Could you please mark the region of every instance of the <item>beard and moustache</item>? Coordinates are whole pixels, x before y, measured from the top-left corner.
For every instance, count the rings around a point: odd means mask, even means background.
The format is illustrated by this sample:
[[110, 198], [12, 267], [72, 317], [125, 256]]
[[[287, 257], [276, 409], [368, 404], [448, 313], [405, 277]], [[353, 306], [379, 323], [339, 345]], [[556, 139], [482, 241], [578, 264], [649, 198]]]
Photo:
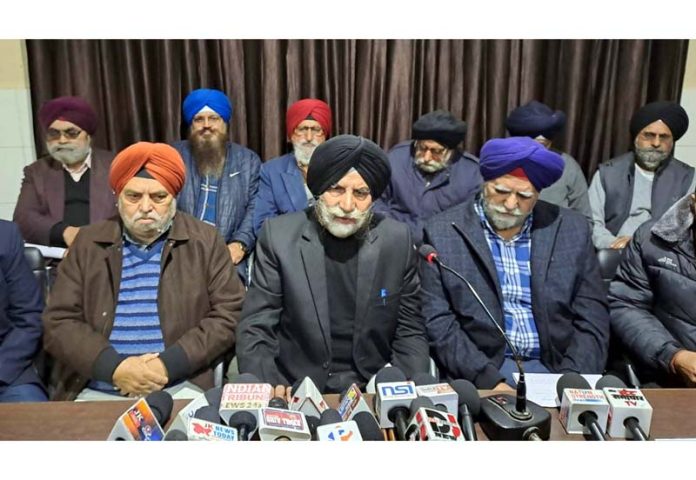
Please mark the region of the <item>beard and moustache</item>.
[[[318, 221], [329, 233], [338, 238], [347, 238], [358, 233], [362, 233], [369, 224], [372, 217], [371, 207], [362, 212], [356, 208], [351, 212], [347, 213], [342, 210], [339, 205], [330, 206], [326, 205], [324, 199], [320, 197], [315, 204], [315, 214]], [[352, 223], [345, 224], [337, 221], [335, 217], [349, 218], [355, 221]]]
[[198, 131], [189, 133], [189, 141], [191, 146], [191, 150], [197, 166], [200, 175], [205, 176], [211, 176], [215, 178], [220, 178], [224, 167], [228, 137], [227, 131], [217, 131], [204, 128]]
[[448, 150], [440, 160], [436, 161], [431, 159], [430, 162], [426, 163], [424, 158], [422, 155], [416, 154], [415, 159], [415, 165], [422, 171], [426, 173], [435, 173], [447, 167], [453, 154], [453, 150]]
[[645, 148], [640, 148], [635, 145], [634, 152], [636, 161], [640, 167], [644, 169], [644, 170], [653, 171], [657, 170], [662, 163], [669, 157], [670, 153], [669, 151], [665, 152], [651, 147]]
[[311, 141], [297, 142], [293, 142], [293, 147], [294, 155], [297, 161], [300, 165], [304, 167], [308, 167], [313, 153], [316, 147], [321, 143], [314, 139]]
[[72, 166], [85, 160], [91, 148], [89, 144], [83, 146], [79, 146], [71, 144], [47, 144], [47, 149], [51, 157], [63, 164], [67, 166]]
[[484, 189], [483, 196], [483, 206], [484, 212], [490, 224], [497, 230], [503, 231], [518, 227], [524, 224], [525, 221], [529, 214], [526, 214], [518, 207], [510, 211], [506, 209], [504, 205], [495, 205], [490, 202]]
[[[142, 212], [137, 212], [130, 217], [128, 217], [123, 209], [122, 201], [119, 197], [118, 202], [118, 210], [126, 231], [138, 241], [153, 241], [161, 234], [168, 229], [176, 212], [176, 199], [173, 199], [166, 213], [162, 215], [153, 210], [146, 214]], [[151, 219], [154, 221], [146, 225], [137, 222], [144, 219]]]

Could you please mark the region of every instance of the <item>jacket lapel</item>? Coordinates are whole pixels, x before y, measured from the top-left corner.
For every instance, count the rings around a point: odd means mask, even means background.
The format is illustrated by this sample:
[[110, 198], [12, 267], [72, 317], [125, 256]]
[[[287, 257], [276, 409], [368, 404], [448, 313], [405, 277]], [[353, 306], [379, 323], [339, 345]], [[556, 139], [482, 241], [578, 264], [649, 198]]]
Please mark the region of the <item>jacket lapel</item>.
[[372, 297], [371, 293], [375, 291], [374, 286], [379, 259], [379, 255], [381, 242], [377, 242], [379, 235], [375, 230], [371, 229], [360, 247], [358, 255], [358, 263], [356, 297], [356, 306], [354, 324], [354, 343], [360, 337], [361, 323], [367, 318], [370, 300]]
[[43, 186], [48, 204], [48, 206], [51, 217], [62, 220], [64, 217], [65, 183], [63, 169], [57, 161], [50, 159], [48, 173], [45, 178], [45, 182]]
[[302, 235], [302, 243], [300, 246], [300, 251], [305, 271], [305, 273], [311, 292], [318, 324], [321, 330], [324, 341], [324, 345], [330, 357], [330, 323], [326, 282], [325, 257], [324, 248], [319, 238], [318, 225], [312, 219], [307, 225]]

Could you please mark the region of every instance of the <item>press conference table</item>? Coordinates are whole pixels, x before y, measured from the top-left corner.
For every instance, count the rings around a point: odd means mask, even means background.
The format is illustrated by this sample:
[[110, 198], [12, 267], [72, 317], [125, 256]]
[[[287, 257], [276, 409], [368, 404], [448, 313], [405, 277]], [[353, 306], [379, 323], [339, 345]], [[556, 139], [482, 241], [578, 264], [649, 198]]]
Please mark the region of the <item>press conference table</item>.
[[[7, 404], [0, 404], [0, 440], [105, 440], [118, 417], [134, 402], [130, 401], [113, 401], [111, 402], [62, 402]], [[642, 391], [653, 407], [652, 427], [650, 435], [651, 439], [668, 438], [696, 438], [696, 416], [693, 411], [696, 406], [696, 389], [648, 389]], [[567, 435], [559, 421], [557, 409], [549, 409], [552, 417], [551, 440], [585, 440], [582, 435]], [[184, 400], [175, 400], [172, 417], [189, 402]], [[326, 399], [330, 406], [336, 407], [338, 403], [338, 395], [327, 395]], [[484, 440], [485, 436], [477, 424], [478, 440]], [[490, 392], [482, 391], [480, 396], [487, 396]]]

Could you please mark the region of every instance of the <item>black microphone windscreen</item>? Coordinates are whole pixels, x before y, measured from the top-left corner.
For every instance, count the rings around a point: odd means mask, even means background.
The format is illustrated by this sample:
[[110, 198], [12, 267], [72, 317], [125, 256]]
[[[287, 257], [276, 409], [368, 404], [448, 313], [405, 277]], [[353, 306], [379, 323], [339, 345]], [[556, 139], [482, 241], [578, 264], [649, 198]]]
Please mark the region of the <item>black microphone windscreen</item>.
[[318, 417], [311, 415], [307, 415], [306, 418], [307, 424], [309, 429], [313, 436], [314, 435], [315, 435], [317, 427], [320, 425], [320, 420]]
[[223, 423], [221, 418], [219, 414], [219, 407], [215, 407], [211, 405], [200, 407], [194, 414], [194, 418], [213, 423], [219, 424]]
[[205, 392], [205, 397], [209, 405], [213, 406], [219, 409], [221, 401], [222, 387], [213, 387]]
[[261, 383], [260, 379], [253, 374], [249, 373], [241, 373], [236, 376], [232, 379], [231, 383], [238, 384], [248, 384]]
[[326, 425], [344, 422], [341, 416], [336, 409], [330, 408], [321, 412], [320, 417], [319, 425]]
[[418, 250], [418, 254], [423, 258], [430, 262], [429, 257], [429, 256], [433, 254], [437, 255], [437, 252], [435, 248], [431, 245], [427, 244], [424, 244], [420, 246]]
[[152, 410], [159, 423], [163, 427], [169, 420], [173, 407], [173, 398], [168, 392], [162, 391], [156, 391], [149, 394], [144, 398]]
[[598, 380], [595, 387], [596, 389], [600, 390], [604, 388], [627, 388], [626, 384], [619, 378], [613, 375], [605, 375]]
[[560, 402], [563, 397], [563, 391], [568, 388], [575, 389], [591, 389], [591, 387], [585, 378], [579, 374], [574, 372], [564, 373], [557, 381], [556, 387], [557, 395]]
[[243, 426], [246, 426], [248, 430], [255, 430], [257, 425], [257, 421], [254, 415], [247, 411], [236, 411], [230, 418], [228, 424], [230, 426], [238, 429]]
[[369, 412], [363, 411], [354, 415], [353, 419], [356, 423], [360, 432], [361, 436], [364, 441], [385, 441], [381, 430], [375, 418]]
[[268, 402], [268, 407], [287, 410], [288, 408], [288, 404], [286, 400], [280, 397], [274, 397]]
[[412, 378], [413, 383], [414, 382], [416, 386], [431, 385], [437, 384], [438, 380], [433, 376], [428, 373], [423, 372], [415, 374]]
[[472, 382], [462, 379], [451, 381], [450, 386], [454, 389], [458, 396], [458, 403], [460, 407], [463, 405], [467, 405], [469, 411], [472, 416], [476, 417], [480, 414], [481, 402], [478, 391]]
[[429, 408], [434, 409], [434, 404], [430, 398], [426, 397], [418, 397], [412, 401], [410, 407], [410, 412], [411, 418], [416, 413], [418, 409], [423, 408]]
[[405, 374], [401, 370], [396, 367], [385, 367], [378, 371], [375, 377], [375, 385], [378, 385], [382, 383], [400, 382], [407, 381]]
[[171, 430], [165, 435], [164, 440], [167, 441], [188, 441], [188, 439], [187, 434], [179, 430]]

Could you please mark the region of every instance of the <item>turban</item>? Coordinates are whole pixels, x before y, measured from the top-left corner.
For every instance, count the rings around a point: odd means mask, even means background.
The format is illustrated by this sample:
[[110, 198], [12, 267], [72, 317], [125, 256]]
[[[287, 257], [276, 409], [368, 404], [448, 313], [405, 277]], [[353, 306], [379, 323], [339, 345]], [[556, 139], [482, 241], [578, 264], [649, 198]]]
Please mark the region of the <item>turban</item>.
[[144, 168], [152, 177], [161, 183], [170, 194], [176, 196], [183, 186], [185, 178], [185, 166], [179, 153], [171, 146], [161, 143], [139, 142], [126, 148], [116, 155], [111, 165], [109, 180], [110, 186], [118, 195], [127, 183], [131, 179]]
[[76, 125], [88, 133], [89, 135], [93, 135], [97, 127], [97, 117], [95, 112], [89, 104], [84, 99], [77, 97], [63, 96], [51, 100], [43, 104], [38, 114], [39, 122], [44, 129], [48, 129], [55, 120], [61, 120], [68, 121]]
[[332, 112], [328, 104], [318, 99], [303, 99], [294, 103], [288, 108], [286, 116], [286, 124], [287, 138], [291, 137], [295, 128], [303, 121], [310, 117], [319, 123], [327, 137], [330, 135], [332, 127]]
[[226, 95], [222, 91], [211, 89], [198, 89], [191, 92], [185, 99], [183, 103], [183, 111], [184, 119], [189, 126], [195, 115], [206, 106], [210, 108], [223, 118], [226, 124], [229, 122], [232, 114], [232, 104]]
[[433, 140], [451, 149], [456, 148], [458, 144], [463, 141], [466, 133], [467, 127], [465, 122], [458, 120], [449, 112], [442, 110], [436, 110], [420, 117], [412, 126], [412, 138], [416, 140]]
[[307, 174], [307, 184], [313, 195], [318, 196], [324, 193], [328, 188], [341, 180], [354, 167], [370, 188], [371, 195], [373, 199], [379, 198], [390, 181], [391, 169], [386, 155], [381, 148], [371, 141], [362, 137], [350, 135], [339, 135], [321, 144], [314, 150]]
[[661, 120], [669, 127], [675, 141], [679, 140], [687, 131], [689, 122], [688, 116], [685, 110], [679, 105], [673, 102], [661, 101], [646, 104], [635, 112], [631, 119], [630, 126], [630, 132], [634, 140], [640, 131], [648, 125], [656, 121]]
[[551, 140], [565, 126], [566, 116], [563, 112], [558, 110], [554, 112], [546, 105], [537, 101], [532, 101], [513, 110], [506, 119], [505, 125], [511, 136], [526, 136], [535, 138], [541, 135], [547, 139]]
[[534, 140], [528, 137], [511, 137], [502, 139], [492, 139], [485, 143], [480, 152], [480, 171], [485, 182], [509, 174], [528, 178], [536, 190], [540, 191], [554, 183], [561, 177], [564, 167], [564, 161], [560, 155], [549, 150]]

